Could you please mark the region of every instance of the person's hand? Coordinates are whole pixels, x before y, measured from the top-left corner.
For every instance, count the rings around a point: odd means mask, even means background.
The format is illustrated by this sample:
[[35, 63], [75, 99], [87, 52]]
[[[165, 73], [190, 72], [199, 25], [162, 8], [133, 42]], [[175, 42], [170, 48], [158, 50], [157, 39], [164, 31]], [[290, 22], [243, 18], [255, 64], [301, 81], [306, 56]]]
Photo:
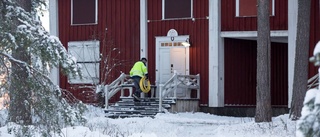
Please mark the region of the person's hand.
[[145, 74], [145, 77], [148, 81], [148, 74]]

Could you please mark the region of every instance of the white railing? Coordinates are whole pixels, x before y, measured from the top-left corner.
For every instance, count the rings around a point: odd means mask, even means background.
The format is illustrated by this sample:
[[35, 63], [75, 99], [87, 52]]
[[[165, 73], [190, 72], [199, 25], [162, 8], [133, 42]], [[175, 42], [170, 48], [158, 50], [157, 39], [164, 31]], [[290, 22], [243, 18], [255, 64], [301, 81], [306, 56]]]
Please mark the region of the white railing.
[[108, 109], [109, 99], [120, 91], [121, 91], [121, 97], [124, 97], [124, 90], [127, 89], [129, 90], [129, 94], [128, 97], [131, 97], [133, 89], [133, 84], [130, 84], [132, 83], [128, 81], [129, 77], [130, 76], [123, 73], [118, 77], [118, 78], [111, 83], [107, 85], [98, 85], [96, 88], [96, 93], [98, 93], [102, 91], [102, 89], [105, 97], [105, 109]]
[[[187, 89], [184, 91], [188, 93], [186, 93], [186, 98], [191, 98], [191, 90], [193, 89], [197, 90], [197, 95], [196, 99], [200, 99], [200, 76], [199, 74], [195, 75], [180, 75], [176, 73], [163, 85], [159, 85], [160, 89], [159, 90], [159, 111], [163, 111], [162, 108], [162, 102], [164, 98], [168, 98], [177, 99], [177, 90], [178, 88], [182, 88]], [[173, 97], [172, 95], [173, 93]]]
[[[159, 111], [162, 111], [162, 102], [164, 98], [168, 98], [175, 99], [177, 98], [177, 89], [180, 88], [184, 88], [186, 93], [186, 98], [191, 98], [191, 91], [192, 89], [197, 90], [197, 94], [196, 99], [200, 99], [200, 75], [180, 75], [176, 73], [163, 85], [160, 85], [159, 94]], [[128, 81], [130, 79], [129, 75], [122, 73], [118, 78], [111, 83], [107, 85], [98, 85], [96, 88], [96, 93], [103, 92], [105, 97], [105, 109], [108, 109], [109, 105], [109, 99], [119, 92], [120, 90], [121, 92], [121, 96], [119, 97], [124, 97], [124, 90], [127, 89], [129, 90], [129, 94], [128, 97], [131, 97], [133, 90], [134, 86], [132, 82]], [[154, 89], [153, 87], [151, 91], [152, 96], [152, 98], [154, 93]]]

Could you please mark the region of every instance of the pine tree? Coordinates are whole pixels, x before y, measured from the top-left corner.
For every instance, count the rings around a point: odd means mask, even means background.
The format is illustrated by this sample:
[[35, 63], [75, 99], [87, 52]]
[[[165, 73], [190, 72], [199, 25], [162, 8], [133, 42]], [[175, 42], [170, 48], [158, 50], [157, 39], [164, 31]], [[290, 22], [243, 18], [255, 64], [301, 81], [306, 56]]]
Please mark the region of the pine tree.
[[45, 136], [51, 136], [52, 131], [59, 133], [63, 126], [77, 124], [77, 122], [83, 122], [80, 111], [83, 105], [77, 104], [70, 106], [62, 97], [62, 91], [58, 86], [54, 84], [48, 76], [50, 71], [48, 68], [56, 67], [60, 67], [62, 72], [71, 76], [75, 76], [81, 74], [75, 60], [65, 49], [57, 37], [52, 36], [42, 27], [41, 22], [37, 17], [37, 13], [40, 7], [46, 5], [45, 0], [30, 0], [28, 4], [21, 7], [21, 2], [28, 2], [23, 0], [1, 0], [0, 5], [0, 76], [5, 78], [1, 84], [1, 91], [8, 92], [10, 98], [8, 122], [13, 126], [8, 129], [16, 134], [16, 136], [32, 136], [33, 131], [37, 130]]
[[300, 118], [303, 105], [303, 100], [307, 90], [308, 72], [308, 65], [309, 65], [307, 61], [309, 56], [309, 45], [310, 23], [310, 11], [311, 1], [307, 0], [298, 0], [298, 13], [296, 41], [295, 59], [293, 88], [293, 92], [291, 106], [290, 117], [292, 120], [296, 120]]
[[271, 88], [270, 79], [271, 69], [270, 65], [271, 55], [270, 31], [269, 14], [269, 0], [257, 0], [258, 6], [258, 15], [257, 20], [258, 24], [257, 51], [257, 86], [256, 90], [257, 94], [256, 96], [257, 100], [256, 107], [255, 122], [270, 122], [272, 116], [271, 99], [270, 86]]

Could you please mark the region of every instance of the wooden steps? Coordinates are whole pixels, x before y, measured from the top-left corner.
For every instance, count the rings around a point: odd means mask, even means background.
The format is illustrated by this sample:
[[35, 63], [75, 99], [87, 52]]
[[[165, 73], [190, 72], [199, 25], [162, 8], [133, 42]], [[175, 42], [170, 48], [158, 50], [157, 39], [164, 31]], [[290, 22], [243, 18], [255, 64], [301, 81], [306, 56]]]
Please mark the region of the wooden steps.
[[[117, 102], [113, 105], [109, 106], [109, 108], [105, 110], [106, 116], [107, 117], [112, 118], [116, 118], [135, 117], [153, 117], [158, 113], [164, 113], [163, 111], [159, 111], [159, 100], [156, 98], [143, 98], [141, 102], [134, 102], [132, 97], [128, 97], [124, 98], [120, 98], [120, 101]], [[171, 105], [175, 103], [174, 100], [168, 99], [167, 99], [163, 101], [162, 106], [165, 109], [170, 109]]]

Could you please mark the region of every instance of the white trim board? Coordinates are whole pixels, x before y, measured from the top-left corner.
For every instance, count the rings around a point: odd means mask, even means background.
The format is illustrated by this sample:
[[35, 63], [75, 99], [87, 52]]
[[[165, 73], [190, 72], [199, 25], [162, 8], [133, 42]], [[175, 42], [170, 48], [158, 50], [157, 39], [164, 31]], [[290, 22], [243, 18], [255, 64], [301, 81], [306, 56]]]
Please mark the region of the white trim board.
[[209, 0], [209, 33], [209, 69], [208, 67], [209, 73], [209, 83], [208, 104], [200, 104], [200, 106], [217, 107], [224, 107], [224, 47], [223, 38], [221, 38], [221, 0]]
[[[249, 37], [257, 37], [257, 31], [222, 31], [220, 35], [221, 37], [228, 38], [232, 38]], [[278, 31], [270, 31], [270, 36], [273, 37], [288, 37], [288, 31], [286, 30], [280, 30]]]
[[[221, 32], [221, 37], [226, 38], [244, 39], [247, 40], [257, 40], [257, 31], [223, 31], [225, 32]], [[288, 43], [288, 31], [284, 30], [279, 30], [281, 31], [271, 31], [270, 34], [271, 37], [270, 38], [271, 42], [284, 43]]]
[[[50, 35], [55, 35], [53, 36], [59, 37], [59, 31], [58, 26], [59, 28], [58, 21], [58, 0], [49, 0], [49, 23]], [[50, 78], [55, 85], [59, 85], [60, 81], [60, 73], [58, 68], [57, 67], [53, 67], [52, 69], [51, 67]]]
[[147, 45], [148, 41], [148, 35], [147, 37], [148, 32], [147, 25], [147, 0], [140, 0], [140, 58], [144, 57], [148, 58], [148, 49]]

